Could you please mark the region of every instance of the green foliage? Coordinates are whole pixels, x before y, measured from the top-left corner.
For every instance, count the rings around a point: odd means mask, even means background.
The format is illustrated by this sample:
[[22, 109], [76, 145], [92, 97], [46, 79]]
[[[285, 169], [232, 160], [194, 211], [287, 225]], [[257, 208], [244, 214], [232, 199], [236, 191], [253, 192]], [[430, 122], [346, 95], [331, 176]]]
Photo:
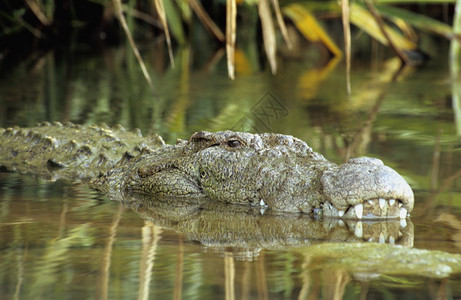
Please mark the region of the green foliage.
[[[227, 19], [224, 25], [218, 21], [226, 18], [225, 9], [229, 9], [229, 3], [237, 4], [237, 14], [243, 16], [246, 10], [260, 11], [261, 29], [268, 60], [273, 71], [277, 70], [276, 59], [272, 54], [280, 47], [278, 33], [272, 29], [275, 19], [286, 43], [291, 47], [282, 15], [296, 26], [299, 34], [311, 42], [323, 44], [334, 56], [341, 55], [340, 47], [335, 45], [334, 32], [322, 28], [323, 21], [318, 16], [341, 18], [341, 10], [346, 8], [340, 6], [336, 0], [326, 1], [294, 1], [240, 0], [218, 1], [209, 3], [203, 8], [197, 0], [183, 1], [179, 0], [146, 2], [141, 0], [134, 0], [122, 5], [123, 13], [133, 21], [128, 24], [130, 33], [124, 32], [128, 37], [136, 32], [143, 32], [143, 37], [137, 35], [138, 38], [148, 39], [161, 33], [158, 28], [170, 29], [174, 40], [181, 45], [187, 44], [196, 31], [196, 22], [200, 22], [223, 43], [221, 32], [223, 26], [233, 26], [231, 31], [235, 35], [240, 29], [247, 30], [244, 17], [233, 25]], [[20, 35], [22, 43], [26, 39], [39, 39], [40, 43], [28, 42], [37, 45], [53, 44], [56, 40], [73, 32], [86, 31], [84, 36], [93, 37], [98, 36], [98, 32], [104, 27], [104, 36], [118, 31], [116, 21], [117, 15], [114, 11], [114, 1], [92, 0], [70, 2], [69, 6], [50, 0], [28, 0], [23, 2], [5, 0], [5, 9], [0, 12], [0, 23], [3, 29], [0, 33], [0, 53], [10, 53]], [[414, 37], [406, 34], [413, 28], [424, 30], [450, 39], [459, 38], [453, 31], [450, 25], [418, 12], [419, 7], [435, 3], [439, 3], [457, 10], [454, 1], [415, 0], [411, 1], [382, 0], [377, 1], [351, 1], [347, 8], [351, 16], [351, 23], [382, 43], [391, 47], [400, 57], [408, 50], [417, 50]], [[153, 2], [163, 2], [167, 22], [162, 24]], [[399, 7], [400, 4], [411, 5], [412, 11]], [[230, 56], [229, 66], [233, 69], [234, 58]], [[371, 7], [376, 4], [376, 14], [371, 14]], [[226, 44], [232, 48], [236, 46], [227, 40]], [[272, 4], [263, 10], [266, 2]], [[214, 44], [210, 43], [208, 47], [215, 48]], [[84, 17], [85, 13], [92, 17]], [[120, 37], [125, 34], [119, 32]], [[381, 23], [381, 17], [385, 23]], [[347, 26], [347, 22], [342, 24]]]
[[174, 5], [174, 1], [163, 1], [165, 8], [166, 16], [168, 21], [168, 25], [172, 32], [174, 37], [178, 43], [183, 44], [185, 43], [186, 39], [182, 22], [182, 17], [180, 13], [180, 10]]

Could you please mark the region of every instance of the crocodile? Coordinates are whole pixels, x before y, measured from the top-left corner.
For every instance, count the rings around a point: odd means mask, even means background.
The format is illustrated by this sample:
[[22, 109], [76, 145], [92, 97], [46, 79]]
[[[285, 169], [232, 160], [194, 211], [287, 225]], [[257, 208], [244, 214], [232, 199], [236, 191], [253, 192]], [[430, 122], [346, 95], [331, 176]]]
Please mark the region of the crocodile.
[[402, 176], [378, 159], [367, 157], [352, 158], [341, 166], [329, 161], [322, 155], [314, 151], [303, 141], [292, 136], [272, 133], [254, 134], [243, 132], [223, 131], [214, 133], [204, 131], [193, 133], [188, 140], [178, 140], [174, 145], [166, 144], [158, 134], [143, 137], [139, 129], [128, 131], [119, 125], [110, 128], [106, 125], [92, 126], [43, 122], [34, 127], [26, 128], [12, 127], [0, 130], [0, 165], [5, 170], [14, 170], [54, 180], [60, 179], [88, 183], [92, 188], [122, 198], [126, 195], [148, 195], [152, 201], [194, 201], [198, 199], [233, 204], [249, 205], [281, 212], [298, 212], [317, 217], [332, 217], [346, 219], [405, 219], [413, 209], [414, 197], [412, 189]]

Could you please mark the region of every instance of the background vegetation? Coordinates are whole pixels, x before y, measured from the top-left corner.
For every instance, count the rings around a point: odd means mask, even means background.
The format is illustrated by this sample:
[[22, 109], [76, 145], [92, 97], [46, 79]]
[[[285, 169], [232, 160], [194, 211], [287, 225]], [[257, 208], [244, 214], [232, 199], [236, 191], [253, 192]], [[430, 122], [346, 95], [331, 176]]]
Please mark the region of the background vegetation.
[[[241, 52], [252, 38], [258, 42], [260, 56], [265, 56], [272, 74], [277, 72], [277, 53], [295, 51], [301, 37], [320, 46], [325, 57], [345, 57], [349, 70], [351, 62], [351, 35], [365, 33], [389, 48], [407, 65], [421, 64], [427, 57], [419, 48], [418, 30], [427, 31], [451, 40], [459, 39], [456, 26], [452, 27], [452, 20], [459, 4], [454, 1], [417, 0], [411, 1], [380, 0], [348, 1], [240, 0], [178, 0], [170, 1], [154, 0], [150, 1], [136, 0], [84, 0], [80, 1], [28, 0], [3, 0], [0, 15], [0, 51], [2, 66], [7, 66], [36, 51], [57, 47], [81, 44], [101, 47], [120, 43], [127, 38], [138, 60], [147, 81], [152, 85], [150, 77], [138, 49], [148, 47], [149, 43], [166, 42], [171, 67], [175, 65], [173, 52], [181, 46], [198, 44], [219, 56], [226, 52], [228, 76], [235, 79], [235, 67], [245, 68]], [[336, 19], [341, 20], [342, 26], [332, 23]], [[364, 45], [353, 45], [360, 48]]]

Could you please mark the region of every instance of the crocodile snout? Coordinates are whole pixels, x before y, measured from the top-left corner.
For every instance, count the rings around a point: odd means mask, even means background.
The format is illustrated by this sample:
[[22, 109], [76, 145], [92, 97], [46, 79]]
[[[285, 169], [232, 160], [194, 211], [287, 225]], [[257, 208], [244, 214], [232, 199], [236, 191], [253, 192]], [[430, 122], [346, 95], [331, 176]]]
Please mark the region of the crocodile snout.
[[321, 178], [321, 182], [323, 187], [323, 193], [326, 200], [323, 206], [323, 215], [344, 218], [371, 219], [382, 218], [386, 219], [391, 218], [406, 218], [413, 209], [414, 203], [414, 197], [412, 189], [401, 175], [391, 168], [384, 165], [382, 161], [378, 159], [365, 157], [351, 159], [334, 170], [325, 171]]

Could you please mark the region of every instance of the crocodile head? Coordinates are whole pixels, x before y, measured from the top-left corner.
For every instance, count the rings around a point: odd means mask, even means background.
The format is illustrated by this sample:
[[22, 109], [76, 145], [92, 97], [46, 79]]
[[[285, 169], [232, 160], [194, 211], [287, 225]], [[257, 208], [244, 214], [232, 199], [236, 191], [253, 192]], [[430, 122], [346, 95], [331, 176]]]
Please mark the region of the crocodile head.
[[131, 192], [169, 196], [204, 196], [214, 201], [230, 203], [255, 205], [279, 211], [302, 212], [307, 214], [359, 219], [374, 218], [405, 218], [413, 208], [413, 194], [411, 188], [400, 175], [377, 159], [367, 158], [356, 158], [340, 166], [328, 161], [321, 155], [315, 152], [304, 142], [291, 136], [276, 134], [253, 134], [228, 131], [214, 133], [199, 132], [192, 135], [188, 141], [179, 141], [175, 146], [167, 146], [151, 154], [138, 157], [123, 176], [125, 180], [123, 188]]

